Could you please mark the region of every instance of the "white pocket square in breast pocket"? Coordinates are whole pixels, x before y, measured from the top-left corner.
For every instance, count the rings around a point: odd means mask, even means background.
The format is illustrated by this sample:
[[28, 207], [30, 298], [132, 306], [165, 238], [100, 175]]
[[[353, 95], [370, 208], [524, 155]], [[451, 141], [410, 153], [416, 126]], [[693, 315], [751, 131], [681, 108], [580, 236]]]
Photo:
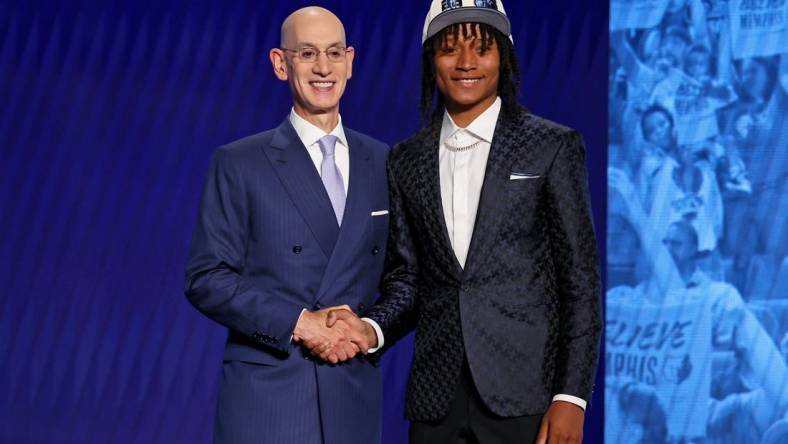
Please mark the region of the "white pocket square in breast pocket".
[[386, 215], [390, 212], [387, 210], [379, 210], [371, 212], [371, 216], [379, 216]]
[[532, 179], [536, 179], [542, 177], [539, 175], [535, 175], [523, 173], [520, 173], [512, 172], [509, 179], [512, 180]]

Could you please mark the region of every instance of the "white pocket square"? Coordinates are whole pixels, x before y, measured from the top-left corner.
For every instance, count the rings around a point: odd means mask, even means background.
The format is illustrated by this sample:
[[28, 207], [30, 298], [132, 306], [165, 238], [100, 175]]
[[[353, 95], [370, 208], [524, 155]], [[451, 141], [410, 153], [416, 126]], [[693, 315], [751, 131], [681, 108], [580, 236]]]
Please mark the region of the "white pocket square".
[[540, 178], [540, 175], [535, 175], [520, 173], [516, 173], [512, 172], [510, 175], [510, 180], [532, 179]]
[[380, 216], [388, 214], [390, 212], [387, 210], [377, 210], [379, 211], [375, 211], [371, 212], [371, 216]]

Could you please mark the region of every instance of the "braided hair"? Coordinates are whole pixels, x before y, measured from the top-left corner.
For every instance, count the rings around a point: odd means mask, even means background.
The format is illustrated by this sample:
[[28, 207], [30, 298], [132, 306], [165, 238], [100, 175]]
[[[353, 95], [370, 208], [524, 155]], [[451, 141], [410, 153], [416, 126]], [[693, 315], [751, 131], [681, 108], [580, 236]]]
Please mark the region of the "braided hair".
[[436, 87], [436, 72], [434, 61], [437, 48], [445, 44], [450, 35], [456, 42], [461, 35], [466, 39], [470, 37], [480, 38], [482, 51], [488, 50], [494, 41], [499, 51], [500, 57], [499, 77], [497, 92], [502, 101], [502, 114], [509, 116], [513, 115], [519, 106], [517, 100], [520, 90], [520, 74], [515, 51], [510, 39], [501, 32], [488, 24], [478, 23], [458, 23], [446, 27], [424, 42], [422, 56], [422, 81], [420, 105], [421, 114], [426, 121], [434, 121], [441, 118], [445, 104], [445, 97]]

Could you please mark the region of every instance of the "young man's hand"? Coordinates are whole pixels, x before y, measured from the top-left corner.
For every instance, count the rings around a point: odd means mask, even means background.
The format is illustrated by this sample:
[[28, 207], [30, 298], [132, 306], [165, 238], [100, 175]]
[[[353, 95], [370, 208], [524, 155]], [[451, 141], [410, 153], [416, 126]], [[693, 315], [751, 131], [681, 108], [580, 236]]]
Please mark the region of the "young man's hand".
[[537, 439], [536, 444], [578, 444], [582, 443], [583, 434], [584, 410], [578, 406], [568, 402], [562, 401], [553, 401], [542, 421], [542, 424]]

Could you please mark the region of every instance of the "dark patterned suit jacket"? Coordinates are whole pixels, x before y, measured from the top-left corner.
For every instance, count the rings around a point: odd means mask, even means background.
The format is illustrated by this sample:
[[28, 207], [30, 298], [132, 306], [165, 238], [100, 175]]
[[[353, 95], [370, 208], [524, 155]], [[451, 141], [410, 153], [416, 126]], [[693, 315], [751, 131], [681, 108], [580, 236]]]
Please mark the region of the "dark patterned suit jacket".
[[[490, 411], [505, 417], [544, 413], [554, 394], [563, 393], [590, 400], [598, 356], [598, 345], [601, 331], [600, 286], [596, 245], [590, 214], [583, 146], [579, 133], [521, 110], [508, 116], [501, 112], [493, 138], [466, 267], [462, 269], [450, 245], [441, 202], [438, 157], [440, 121], [429, 126], [394, 148], [389, 160], [390, 229], [381, 299], [364, 315], [376, 320], [383, 330], [387, 346], [415, 328], [415, 353], [407, 389], [406, 414], [410, 420], [427, 421], [443, 418], [449, 407], [463, 362], [467, 358], [476, 387]], [[511, 180], [512, 173], [530, 178]]]

